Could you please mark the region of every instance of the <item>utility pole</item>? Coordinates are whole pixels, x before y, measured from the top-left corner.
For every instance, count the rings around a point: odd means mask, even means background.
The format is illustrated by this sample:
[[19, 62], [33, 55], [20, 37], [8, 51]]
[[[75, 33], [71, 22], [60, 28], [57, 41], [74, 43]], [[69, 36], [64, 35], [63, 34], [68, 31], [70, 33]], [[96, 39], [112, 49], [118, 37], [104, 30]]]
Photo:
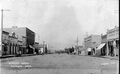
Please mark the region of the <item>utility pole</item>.
[[77, 41], [77, 45], [78, 47], [79, 40], [77, 35], [77, 39], [76, 43]]
[[40, 44], [40, 37], [38, 33], [38, 41]]
[[3, 12], [6, 11], [10, 11], [8, 10], [1, 9], [1, 25], [0, 30], [1, 28], [0, 36], [1, 34], [0, 39], [0, 56], [2, 56], [2, 38], [3, 34], [2, 36], [3, 26]]
[[79, 43], [79, 40], [77, 35], [77, 39], [76, 44], [77, 44], [76, 47], [77, 55], [79, 50], [79, 45], [78, 47]]
[[43, 50], [45, 54], [45, 41], [43, 41]]

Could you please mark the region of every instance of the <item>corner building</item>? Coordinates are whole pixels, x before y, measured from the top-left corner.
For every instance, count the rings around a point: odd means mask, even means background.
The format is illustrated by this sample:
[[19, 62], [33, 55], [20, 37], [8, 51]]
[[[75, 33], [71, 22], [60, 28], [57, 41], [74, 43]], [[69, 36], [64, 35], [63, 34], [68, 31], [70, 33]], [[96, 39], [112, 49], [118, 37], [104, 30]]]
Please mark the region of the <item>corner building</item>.
[[22, 40], [24, 49], [22, 51], [23, 54], [32, 53], [33, 53], [33, 50], [30, 49], [29, 46], [33, 46], [35, 41], [35, 33], [33, 31], [26, 27], [20, 27], [14, 26], [11, 28], [4, 28], [4, 31], [11, 33], [15, 32], [16, 36], [17, 34], [18, 39]]

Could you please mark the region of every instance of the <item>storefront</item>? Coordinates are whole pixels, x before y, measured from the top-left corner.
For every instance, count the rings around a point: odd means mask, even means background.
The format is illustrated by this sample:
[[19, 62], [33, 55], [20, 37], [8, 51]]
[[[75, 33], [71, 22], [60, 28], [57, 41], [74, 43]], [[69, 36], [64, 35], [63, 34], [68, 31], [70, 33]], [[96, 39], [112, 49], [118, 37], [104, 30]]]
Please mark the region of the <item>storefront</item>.
[[9, 34], [9, 49], [8, 47], [9, 51], [9, 55], [16, 55], [18, 51], [19, 47], [18, 42], [18, 38], [15, 36], [11, 34], [10, 36]]
[[2, 55], [7, 55], [8, 47], [7, 49], [8, 44], [4, 43], [2, 45]]
[[119, 56], [119, 27], [115, 27], [115, 28], [108, 30], [107, 31], [107, 42], [108, 46], [107, 44], [107, 48], [108, 52], [107, 50], [107, 55], [112, 56]]
[[101, 56], [105, 56], [107, 51], [106, 48], [106, 43], [101, 43], [96, 50], [96, 55]]
[[115, 39], [113, 40], [109, 40], [108, 43], [108, 55], [113, 56], [118, 56], [119, 54], [119, 39]]
[[87, 48], [87, 53], [88, 55], [92, 55], [92, 48]]
[[7, 55], [8, 53], [8, 48], [9, 44], [8, 46], [9, 37], [9, 33], [5, 31], [2, 31], [2, 55]]
[[34, 54], [35, 50], [35, 48], [31, 45], [29, 45], [28, 48], [28, 54]]

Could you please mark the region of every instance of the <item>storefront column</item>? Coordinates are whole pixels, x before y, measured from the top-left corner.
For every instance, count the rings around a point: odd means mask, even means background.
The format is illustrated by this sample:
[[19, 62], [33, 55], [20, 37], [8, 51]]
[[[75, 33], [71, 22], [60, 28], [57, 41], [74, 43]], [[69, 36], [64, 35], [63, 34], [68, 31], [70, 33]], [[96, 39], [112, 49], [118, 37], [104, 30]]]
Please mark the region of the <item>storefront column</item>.
[[96, 55], [96, 51], [97, 47], [95, 49], [94, 55]]
[[13, 44], [11, 44], [11, 53], [13, 56]]
[[11, 48], [9, 43], [9, 47], [8, 52], [9, 50], [8, 54], [10, 55], [10, 48]]
[[114, 49], [113, 47], [114, 56], [116, 56], [116, 41], [114, 40], [113, 45]]
[[114, 49], [114, 56], [116, 56], [117, 52], [116, 53], [117, 50], [115, 46]]
[[17, 54], [20, 50], [20, 46], [18, 44], [17, 49]]
[[117, 43], [116, 42], [117, 46], [117, 54], [119, 58], [119, 39]]
[[106, 43], [107, 53], [106, 55], [109, 56], [108, 54], [109, 54], [108, 42]]
[[13, 56], [15, 52], [15, 43], [13, 46]]
[[15, 55], [17, 52], [17, 46], [16, 44]]
[[14, 54], [14, 48], [15, 46], [13, 44], [13, 56]]
[[14, 45], [14, 55], [16, 51], [16, 45]]
[[9, 43], [7, 46], [7, 55], [9, 55]]
[[10, 56], [12, 53], [12, 49], [11, 51], [12, 45], [11, 43], [10, 46]]

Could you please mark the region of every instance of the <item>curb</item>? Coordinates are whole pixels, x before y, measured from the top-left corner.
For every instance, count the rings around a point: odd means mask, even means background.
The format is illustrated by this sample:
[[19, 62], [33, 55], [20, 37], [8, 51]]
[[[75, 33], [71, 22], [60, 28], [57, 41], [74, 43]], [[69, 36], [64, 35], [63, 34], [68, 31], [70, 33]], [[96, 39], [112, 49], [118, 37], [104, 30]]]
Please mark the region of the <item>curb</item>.
[[0, 59], [6, 58], [15, 57], [15, 55], [12, 55], [8, 56], [1, 56]]
[[3, 56], [0, 57], [0, 59], [8, 58], [17, 57], [22, 57], [31, 56], [35, 56], [35, 54], [24, 54], [20, 56], [11, 55]]
[[113, 57], [108, 56], [110, 57], [106, 56], [91, 56], [94, 57], [103, 58], [113, 60], [119, 60], [119, 57], [115, 57], [117, 58]]
[[113, 60], [119, 60], [119, 57], [107, 57], [103, 56], [102, 58], [107, 58]]

